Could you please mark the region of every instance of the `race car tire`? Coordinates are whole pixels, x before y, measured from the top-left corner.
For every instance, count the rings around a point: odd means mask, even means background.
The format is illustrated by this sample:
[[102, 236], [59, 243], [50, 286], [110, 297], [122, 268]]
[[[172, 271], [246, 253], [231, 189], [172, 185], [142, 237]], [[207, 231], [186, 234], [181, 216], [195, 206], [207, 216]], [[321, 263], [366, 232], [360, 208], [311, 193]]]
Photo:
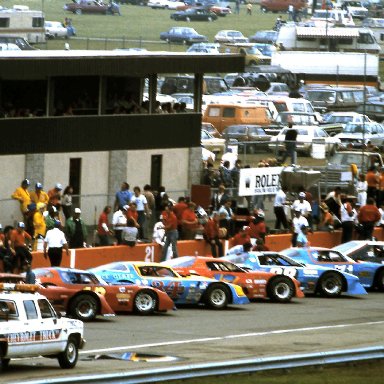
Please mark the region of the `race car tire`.
[[143, 290], [139, 292], [135, 295], [134, 302], [134, 311], [139, 314], [142, 315], [147, 315], [152, 314], [156, 310], [157, 304], [157, 295], [153, 292], [149, 290]]
[[222, 284], [213, 284], [207, 288], [207, 290], [204, 296], [204, 300], [206, 305], [213, 309], [223, 309], [223, 308], [227, 307], [229, 300], [229, 293], [227, 288]]
[[328, 297], [337, 297], [341, 295], [342, 291], [343, 284], [341, 276], [338, 273], [334, 272], [329, 272], [322, 276], [322, 277], [319, 283], [319, 287], [318, 288], [321, 295]]
[[267, 287], [267, 293], [270, 300], [276, 302], [283, 303], [290, 302], [295, 293], [295, 287], [293, 281], [289, 277], [285, 276], [278, 276], [273, 278], [270, 282]]
[[80, 294], [74, 298], [71, 302], [69, 306], [69, 312], [71, 316], [80, 320], [85, 321], [90, 321], [95, 318], [99, 311], [99, 303], [96, 298], [89, 294]]
[[74, 368], [77, 362], [79, 353], [77, 344], [75, 338], [70, 336], [67, 343], [65, 350], [58, 355], [58, 361], [61, 368], [65, 369], [69, 369]]
[[375, 286], [378, 290], [383, 291], [384, 291], [384, 268], [378, 271], [375, 278]]
[[1, 361], [1, 368], [0, 370], [4, 370], [7, 369], [10, 363], [10, 360], [12, 359], [6, 358], [2, 358]]

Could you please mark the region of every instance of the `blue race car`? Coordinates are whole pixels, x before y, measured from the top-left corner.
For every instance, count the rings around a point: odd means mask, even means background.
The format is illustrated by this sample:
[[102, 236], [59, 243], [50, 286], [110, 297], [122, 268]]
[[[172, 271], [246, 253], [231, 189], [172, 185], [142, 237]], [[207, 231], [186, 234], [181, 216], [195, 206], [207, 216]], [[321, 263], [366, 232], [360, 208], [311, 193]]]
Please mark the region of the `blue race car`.
[[229, 304], [247, 304], [250, 302], [241, 287], [235, 284], [224, 282], [220, 282], [214, 279], [198, 276], [182, 277], [170, 267], [158, 263], [136, 262], [114, 262], [91, 269], [89, 270], [109, 284], [116, 284], [133, 283], [138, 285], [151, 286], [164, 291], [172, 298], [175, 304], [204, 304], [215, 309], [220, 309], [224, 308]]
[[222, 258], [249, 269], [253, 270], [266, 271], [289, 276], [298, 280], [304, 293], [319, 293], [324, 296], [329, 297], [335, 297], [340, 296], [342, 292], [352, 295], [366, 294], [367, 293], [360, 283], [358, 278], [354, 275], [322, 266], [312, 265], [307, 266], [288, 257], [280, 253], [274, 252], [250, 252], [246, 253], [242, 252], [237, 254], [236, 253], [228, 254]]
[[313, 265], [329, 267], [342, 272], [346, 272], [354, 275], [358, 277], [362, 286], [368, 288], [375, 288], [380, 290], [384, 290], [384, 265], [370, 262], [359, 262], [352, 259], [338, 251], [332, 249], [317, 247], [310, 247], [308, 248], [290, 248], [282, 251], [281, 253], [290, 257], [296, 261], [308, 265]]

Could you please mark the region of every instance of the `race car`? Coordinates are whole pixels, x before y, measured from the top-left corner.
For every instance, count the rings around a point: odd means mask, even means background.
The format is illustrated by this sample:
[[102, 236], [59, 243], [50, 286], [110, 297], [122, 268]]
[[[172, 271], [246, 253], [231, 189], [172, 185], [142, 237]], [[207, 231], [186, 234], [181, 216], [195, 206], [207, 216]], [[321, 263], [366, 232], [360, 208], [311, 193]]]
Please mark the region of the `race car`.
[[38, 290], [51, 301], [56, 310], [65, 312], [69, 315], [84, 321], [89, 321], [94, 319], [97, 315], [110, 316], [114, 316], [116, 312], [135, 312], [141, 315], [146, 315], [154, 313], [155, 311], [162, 312], [173, 309], [174, 304], [167, 294], [160, 290], [150, 287], [144, 287], [131, 284], [117, 285], [110, 285], [98, 278], [92, 272], [76, 269], [51, 267], [34, 269], [36, 280], [43, 286]]
[[247, 252], [249, 253], [228, 254], [221, 259], [230, 261], [245, 268], [257, 271], [266, 271], [277, 274], [289, 276], [298, 280], [304, 293], [318, 293], [326, 297], [335, 297], [339, 296], [344, 292], [351, 295], [358, 295], [367, 293], [356, 276], [342, 271], [337, 271], [332, 268], [316, 265], [305, 265], [296, 261], [285, 255], [275, 252]]
[[108, 283], [117, 284], [130, 283], [157, 288], [167, 293], [176, 305], [185, 304], [204, 304], [214, 309], [223, 309], [229, 304], [248, 304], [249, 300], [239, 285], [216, 280], [201, 276], [196, 276], [182, 277], [170, 267], [158, 263], [138, 262], [125, 262], [114, 262], [90, 269], [90, 271]]
[[355, 240], [344, 243], [332, 248], [334, 250], [340, 252], [356, 261], [367, 261], [377, 263], [384, 264], [384, 241], [358, 240]]
[[273, 301], [282, 303], [291, 301], [292, 297], [302, 298], [304, 295], [300, 288], [300, 284], [294, 277], [281, 275], [277, 275], [274, 273], [258, 271], [247, 271], [229, 261], [222, 260], [211, 257], [205, 257], [183, 256], [166, 261], [160, 264], [169, 265], [182, 276], [195, 275], [210, 277], [220, 281], [224, 281], [234, 283], [240, 285], [249, 299], [268, 298]]
[[366, 288], [375, 288], [380, 290], [384, 290], [384, 265], [368, 262], [358, 262], [339, 252], [332, 249], [317, 247], [309, 247], [307, 248], [290, 248], [282, 251], [282, 254], [286, 255], [299, 262], [309, 265], [319, 265], [329, 267], [339, 271], [350, 273], [358, 277], [362, 286]]

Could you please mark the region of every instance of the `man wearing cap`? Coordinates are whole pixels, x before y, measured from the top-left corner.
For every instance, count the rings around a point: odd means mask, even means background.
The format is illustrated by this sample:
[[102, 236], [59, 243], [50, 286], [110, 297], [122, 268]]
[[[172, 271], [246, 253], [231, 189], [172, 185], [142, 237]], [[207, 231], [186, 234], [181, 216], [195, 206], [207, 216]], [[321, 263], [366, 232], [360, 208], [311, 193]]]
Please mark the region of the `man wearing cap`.
[[264, 212], [260, 210], [256, 210], [254, 216], [250, 217], [249, 228], [248, 233], [251, 238], [260, 239], [264, 239], [266, 235], [267, 229], [265, 222], [265, 216]]
[[304, 216], [307, 220], [309, 224], [310, 227], [312, 223], [311, 217], [312, 219], [312, 208], [310, 204], [306, 199], [306, 193], [302, 191], [300, 192], [299, 193], [297, 201], [296, 199], [292, 204], [292, 208], [294, 212], [298, 208], [301, 212], [302, 216]]
[[59, 183], [58, 182], [55, 186], [55, 187], [48, 191], [49, 200], [49, 204], [52, 206], [53, 206], [59, 211], [61, 207], [61, 192], [63, 188], [61, 184]]
[[122, 244], [122, 231], [127, 225], [127, 220], [126, 211], [127, 211], [129, 207], [128, 205], [125, 205], [121, 208], [114, 212], [112, 219], [112, 223], [116, 239], [118, 244]]
[[36, 211], [34, 212], [33, 219], [34, 235], [33, 233], [34, 242], [33, 246], [33, 250], [36, 251], [37, 249], [38, 240], [40, 239], [44, 239], [44, 238], [46, 234], [46, 225], [45, 218], [43, 214], [45, 209], [45, 204], [43, 203], [37, 203], [36, 207]]
[[65, 232], [67, 236], [70, 248], [83, 248], [87, 238], [87, 229], [84, 221], [80, 218], [81, 212], [80, 208], [75, 208], [73, 216], [68, 219], [65, 224]]
[[60, 229], [61, 224], [60, 221], [55, 221], [55, 225], [54, 228], [49, 230], [46, 235], [44, 241], [44, 257], [47, 258], [47, 252], [52, 267], [58, 267], [61, 265], [62, 257], [62, 252], [63, 248], [65, 249], [68, 256], [69, 256], [69, 250], [68, 246], [67, 241], [64, 234]]
[[30, 194], [31, 201], [35, 203], [36, 205], [39, 203], [44, 203], [46, 208], [49, 202], [49, 197], [47, 193], [43, 190], [43, 185], [39, 182], [37, 182], [35, 186], [35, 191], [31, 191]]
[[308, 227], [308, 223], [307, 219], [303, 216], [302, 216], [300, 208], [296, 208], [294, 212], [294, 217], [292, 221], [292, 237], [291, 241], [292, 247], [296, 247], [297, 245], [297, 241], [298, 235], [302, 233], [302, 230], [303, 226]]
[[21, 212], [23, 215], [24, 218], [28, 210], [27, 208], [28, 206], [31, 202], [30, 194], [28, 190], [30, 183], [28, 179], [24, 179], [21, 184], [21, 186], [16, 189], [11, 196], [14, 199], [19, 201], [20, 203], [20, 208]]
[[19, 272], [24, 271], [24, 267], [26, 263], [32, 263], [32, 256], [30, 252], [26, 243], [31, 241], [32, 237], [24, 230], [25, 226], [24, 222], [19, 222], [16, 229], [12, 230], [10, 237], [10, 249], [16, 260], [13, 264], [17, 267]]

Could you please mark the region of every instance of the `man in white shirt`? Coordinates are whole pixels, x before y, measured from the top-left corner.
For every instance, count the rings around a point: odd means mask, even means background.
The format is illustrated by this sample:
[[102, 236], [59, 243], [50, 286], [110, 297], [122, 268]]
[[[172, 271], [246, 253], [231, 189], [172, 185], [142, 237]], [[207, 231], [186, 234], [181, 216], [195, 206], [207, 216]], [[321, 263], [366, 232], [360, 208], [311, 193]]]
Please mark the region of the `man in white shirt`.
[[282, 224], [285, 229], [288, 229], [288, 223], [284, 208], [284, 207], [286, 203], [286, 194], [287, 188], [286, 186], [282, 186], [280, 190], [276, 193], [274, 203], [274, 213], [276, 217], [275, 225], [275, 229], [280, 229], [281, 225]]
[[294, 212], [295, 217], [293, 218], [292, 223], [292, 232], [293, 232], [291, 241], [292, 245], [292, 247], [296, 247], [297, 245], [297, 239], [298, 235], [302, 233], [302, 228], [303, 226], [308, 227], [308, 223], [307, 219], [303, 216], [302, 217], [301, 210], [297, 208]]
[[44, 240], [44, 257], [47, 258], [47, 248], [48, 250], [48, 255], [52, 267], [59, 267], [61, 263], [62, 259], [62, 252], [63, 248], [65, 249], [68, 256], [69, 256], [69, 250], [67, 242], [64, 233], [60, 228], [61, 222], [56, 219], [54, 228], [47, 231], [46, 236]]
[[112, 219], [112, 223], [114, 230], [115, 236], [118, 244], [122, 244], [122, 239], [121, 234], [122, 236], [122, 231], [127, 225], [127, 218], [125, 213], [128, 209], [129, 207], [130, 206], [126, 205], [119, 209], [115, 212], [114, 213]]
[[150, 214], [146, 197], [141, 193], [141, 191], [140, 187], [136, 186], [133, 188], [134, 194], [131, 198], [131, 202], [132, 202], [136, 203], [138, 216], [137, 223], [138, 223], [140, 227], [138, 228], [139, 232], [138, 238], [142, 239], [144, 238], [144, 234], [143, 229], [145, 225], [146, 218], [146, 214], [149, 218]]

